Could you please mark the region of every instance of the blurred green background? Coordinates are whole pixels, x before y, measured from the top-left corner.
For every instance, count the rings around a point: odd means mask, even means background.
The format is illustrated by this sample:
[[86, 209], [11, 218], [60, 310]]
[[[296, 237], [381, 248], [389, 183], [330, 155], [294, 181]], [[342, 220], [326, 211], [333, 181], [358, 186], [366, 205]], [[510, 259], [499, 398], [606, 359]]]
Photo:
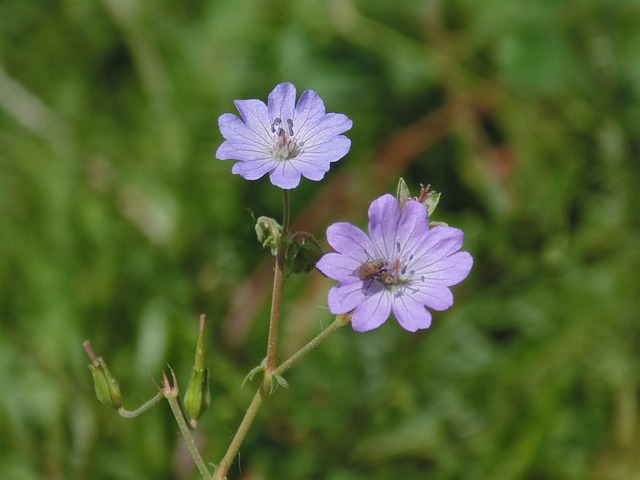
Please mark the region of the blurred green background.
[[[198, 479], [165, 402], [135, 420], [124, 420], [97, 402], [81, 344], [87, 337], [120, 381], [127, 408], [134, 408], [156, 393], [146, 374], [156, 376], [170, 363], [185, 387], [190, 372], [199, 313], [207, 313], [213, 401], [197, 433], [206, 462], [215, 462], [223, 455], [256, 387], [240, 389], [242, 379], [265, 355], [271, 260], [255, 240], [251, 215], [280, 216], [280, 192], [265, 179], [251, 183], [230, 173], [231, 163], [213, 159], [221, 138], [216, 123], [220, 113], [234, 112], [233, 99], [265, 97], [282, 80], [320, 93], [328, 109], [353, 118], [352, 151], [318, 183], [305, 180], [291, 195], [296, 225], [322, 237], [328, 224], [343, 219], [364, 225], [370, 200], [394, 189], [400, 175], [417, 194], [421, 181], [444, 193], [435, 219], [462, 228], [476, 263], [469, 279], [455, 288], [456, 306], [434, 316], [433, 328], [411, 335], [392, 321], [370, 334], [341, 330], [286, 376], [292, 388], [269, 397], [249, 435], [229, 479], [640, 479], [640, 4], [636, 1], [389, 0], [47, 1], [0, 0], [0, 477], [4, 479]], [[316, 272], [287, 282], [281, 349], [283, 359], [331, 322], [325, 295], [332, 283]]]

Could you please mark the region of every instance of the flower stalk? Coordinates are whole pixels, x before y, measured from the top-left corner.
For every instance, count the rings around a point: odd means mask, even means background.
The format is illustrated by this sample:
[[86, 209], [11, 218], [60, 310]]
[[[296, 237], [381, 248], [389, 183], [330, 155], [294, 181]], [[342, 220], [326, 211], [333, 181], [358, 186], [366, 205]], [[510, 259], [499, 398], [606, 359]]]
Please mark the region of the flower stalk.
[[223, 458], [214, 471], [213, 480], [222, 480], [226, 478], [226, 474], [242, 444], [266, 396], [272, 391], [272, 378], [283, 374], [316, 347], [332, 333], [336, 331], [350, 322], [350, 314], [345, 315], [338, 315], [332, 324], [321, 332], [297, 352], [270, 373], [265, 371], [265, 376], [252, 401], [248, 408], [242, 421]]
[[136, 409], [131, 411], [124, 408], [125, 407], [120, 407], [117, 411], [120, 416], [127, 419], [134, 418], [138, 416], [146, 411], [150, 409], [162, 400], [163, 396], [160, 392], [148, 401]]
[[323, 341], [329, 335], [350, 322], [350, 313], [345, 315], [338, 315], [334, 321], [325, 329], [313, 339], [279, 366], [272, 373], [274, 376], [283, 374], [303, 358]]
[[213, 480], [222, 480], [226, 478], [226, 474], [242, 444], [253, 422], [264, 399], [270, 393], [270, 386], [266, 378], [256, 392], [253, 399], [246, 412], [244, 417], [235, 434], [224, 456], [214, 471]]
[[266, 365], [265, 369], [267, 373], [273, 371], [277, 366], [279, 327], [281, 312], [282, 295], [284, 280], [286, 254], [290, 221], [290, 211], [289, 190], [283, 189], [283, 218], [282, 233], [277, 248], [274, 276], [271, 311], [270, 318]]
[[204, 480], [208, 480], [211, 476], [199, 452], [192, 435], [191, 436], [190, 428], [186, 421], [184, 414], [179, 401], [179, 395], [178, 382], [172, 369], [171, 371], [173, 383], [172, 386], [168, 378], [163, 372], [163, 384], [159, 392], [165, 397], [169, 404], [177, 424], [189, 451], [196, 464], [199, 471]]

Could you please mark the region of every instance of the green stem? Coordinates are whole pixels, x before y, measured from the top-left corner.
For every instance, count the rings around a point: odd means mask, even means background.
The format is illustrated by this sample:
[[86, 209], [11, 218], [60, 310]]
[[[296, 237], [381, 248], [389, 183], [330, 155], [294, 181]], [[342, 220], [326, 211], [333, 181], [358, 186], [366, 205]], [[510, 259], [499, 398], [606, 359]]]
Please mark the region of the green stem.
[[284, 280], [285, 260], [286, 251], [288, 240], [290, 216], [290, 209], [289, 194], [288, 190], [283, 190], [283, 221], [282, 232], [278, 243], [274, 273], [274, 278], [268, 340], [266, 367], [265, 369], [267, 373], [271, 372], [277, 367], [278, 359], [278, 347], [279, 325], [281, 310], [282, 292]]
[[151, 408], [159, 402], [163, 397], [162, 393], [158, 393], [154, 397], [144, 404], [135, 410], [130, 411], [121, 406], [118, 410], [119, 415], [125, 418], [133, 418], [138, 416]]
[[346, 322], [343, 315], [337, 317], [331, 325], [330, 325], [313, 339], [283, 363], [270, 374], [275, 375], [281, 375], [294, 365], [316, 347], [329, 335], [348, 323], [348, 319]]
[[224, 480], [228, 470], [232, 463], [234, 458], [238, 451], [248, 432], [250, 427], [254, 420], [260, 407], [270, 388], [266, 380], [258, 389], [251, 403], [248, 408], [242, 421], [225, 455], [216, 468], [212, 480]]
[[289, 191], [283, 188], [283, 217], [282, 240], [283, 244], [286, 244], [286, 238], [288, 235], [290, 227], [290, 210]]
[[265, 398], [272, 390], [272, 381], [275, 375], [281, 375], [306, 355], [329, 335], [350, 321], [350, 314], [337, 316], [333, 323], [282, 364], [278, 368], [277, 361], [279, 322], [281, 309], [282, 289], [284, 279], [285, 257], [288, 242], [290, 209], [288, 191], [283, 189], [283, 224], [282, 233], [278, 243], [275, 269], [266, 363], [264, 378], [245, 414], [245, 415], [224, 456], [215, 469], [212, 480], [225, 480], [227, 472], [239, 450]]
[[266, 374], [263, 382], [256, 393], [225, 455], [218, 465], [214, 473], [213, 480], [225, 480], [227, 472], [232, 462], [249, 430], [264, 399], [271, 390], [271, 380], [274, 375], [281, 375], [321, 343], [327, 336], [350, 322], [350, 314], [347, 315], [339, 315], [334, 322], [303, 347], [284, 362], [270, 374]]
[[185, 420], [182, 409], [180, 407], [178, 400], [177, 391], [175, 395], [171, 394], [165, 396], [170, 406], [172, 411], [188, 449], [198, 468], [203, 479], [207, 480], [210, 478], [210, 474], [200, 454], [191, 434], [190, 429]]

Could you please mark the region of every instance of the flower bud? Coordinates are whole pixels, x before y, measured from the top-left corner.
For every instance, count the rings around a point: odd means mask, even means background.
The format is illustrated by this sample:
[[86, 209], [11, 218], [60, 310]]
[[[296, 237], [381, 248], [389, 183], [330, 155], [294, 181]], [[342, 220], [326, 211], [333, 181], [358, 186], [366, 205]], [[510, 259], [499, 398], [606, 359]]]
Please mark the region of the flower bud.
[[90, 345], [89, 341], [85, 341], [83, 345], [90, 357], [92, 362], [89, 366], [93, 379], [96, 396], [101, 403], [110, 408], [119, 409], [122, 405], [122, 397], [118, 383], [111, 373], [102, 357], [95, 357]]
[[289, 275], [292, 273], [308, 273], [314, 268], [318, 260], [322, 257], [323, 252], [314, 236], [306, 232], [298, 232], [292, 236], [285, 255], [286, 263], [285, 275]]
[[205, 365], [204, 331], [205, 315], [200, 315], [200, 329], [197, 344], [195, 360], [193, 370], [184, 399], [184, 405], [187, 412], [192, 419], [197, 420], [202, 416], [209, 406], [210, 402], [209, 379], [209, 372]]
[[282, 228], [275, 219], [264, 216], [260, 216], [256, 222], [255, 229], [258, 241], [262, 244], [263, 247], [270, 247], [272, 254], [276, 255], [278, 243], [280, 239]]
[[192, 419], [197, 420], [203, 415], [208, 408], [210, 404], [209, 375], [208, 367], [200, 370], [194, 368], [189, 383], [184, 400], [185, 409]]

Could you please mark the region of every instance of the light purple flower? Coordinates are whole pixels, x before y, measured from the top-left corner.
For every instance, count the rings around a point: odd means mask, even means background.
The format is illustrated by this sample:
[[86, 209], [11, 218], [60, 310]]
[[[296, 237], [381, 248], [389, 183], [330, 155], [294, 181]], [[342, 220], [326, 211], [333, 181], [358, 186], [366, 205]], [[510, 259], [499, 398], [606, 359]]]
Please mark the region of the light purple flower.
[[321, 272], [340, 283], [329, 290], [328, 305], [333, 314], [343, 314], [353, 310], [352, 323], [354, 330], [364, 332], [377, 328], [385, 322], [392, 312], [402, 327], [409, 331], [428, 328], [431, 323], [431, 314], [425, 307], [440, 311], [453, 305], [453, 296], [450, 287], [464, 280], [471, 270], [473, 259], [469, 253], [459, 251], [463, 241], [463, 231], [447, 226], [429, 227], [425, 208], [419, 201], [409, 200], [401, 210], [397, 199], [391, 195], [386, 194], [373, 201], [369, 209], [369, 236], [356, 226], [345, 222], [333, 224], [327, 229], [327, 240], [337, 253], [326, 253], [316, 265]]
[[351, 142], [343, 133], [351, 128], [352, 122], [346, 115], [335, 113], [325, 113], [324, 103], [317, 93], [311, 90], [304, 91], [296, 105], [296, 90], [294, 85], [288, 82], [277, 85], [268, 97], [268, 106], [258, 99], [236, 100], [235, 105], [243, 119], [227, 112], [219, 117], [220, 130], [225, 140], [216, 151], [216, 157], [221, 160], [233, 159], [239, 161], [233, 165], [232, 172], [250, 180], [257, 179], [268, 173], [273, 184], [284, 189], [291, 189], [299, 185], [301, 175], [315, 181], [321, 180], [329, 169], [330, 163], [341, 159], [349, 151]]

